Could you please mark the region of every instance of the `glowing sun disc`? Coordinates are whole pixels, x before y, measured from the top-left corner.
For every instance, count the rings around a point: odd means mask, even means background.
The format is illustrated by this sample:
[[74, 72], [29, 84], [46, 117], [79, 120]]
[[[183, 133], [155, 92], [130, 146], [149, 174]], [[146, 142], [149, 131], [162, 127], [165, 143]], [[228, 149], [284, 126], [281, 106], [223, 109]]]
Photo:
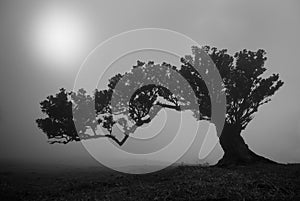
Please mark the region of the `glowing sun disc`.
[[36, 20], [33, 29], [33, 43], [35, 51], [36, 57], [45, 62], [49, 64], [50, 63], [56, 65], [63, 65], [67, 66], [75, 60], [80, 56], [87, 43], [87, 38], [88, 38], [86, 22], [85, 23], [81, 16], [69, 10], [57, 9], [51, 9], [46, 12], [39, 13], [39, 16], [35, 17]]

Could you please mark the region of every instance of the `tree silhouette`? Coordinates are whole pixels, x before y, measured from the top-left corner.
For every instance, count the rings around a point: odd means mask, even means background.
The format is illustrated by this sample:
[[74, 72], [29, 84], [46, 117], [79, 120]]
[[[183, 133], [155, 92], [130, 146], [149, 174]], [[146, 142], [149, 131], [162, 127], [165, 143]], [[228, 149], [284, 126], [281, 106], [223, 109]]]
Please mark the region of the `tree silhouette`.
[[[59, 93], [54, 96], [49, 96], [41, 104], [42, 111], [48, 117], [35, 120], [39, 127], [46, 133], [50, 143], [67, 143], [71, 141], [77, 141], [102, 137], [106, 137], [121, 145], [125, 143], [129, 136], [134, 133], [137, 128], [151, 121], [163, 107], [179, 111], [191, 110], [196, 120], [206, 120], [216, 123], [212, 117], [212, 105], [218, 102], [218, 94], [224, 93], [226, 97], [226, 107], [225, 124], [223, 129], [217, 130], [221, 146], [224, 151], [224, 156], [218, 163], [219, 165], [244, 164], [259, 162], [272, 162], [270, 160], [258, 155], [251, 151], [241, 136], [242, 132], [253, 118], [253, 114], [257, 111], [259, 106], [270, 101], [270, 97], [284, 84], [276, 73], [264, 79], [261, 75], [267, 70], [264, 66], [266, 59], [264, 50], [259, 50], [255, 52], [245, 50], [238, 52], [232, 56], [228, 54], [226, 50], [220, 50], [206, 46], [201, 48], [192, 47], [192, 55], [186, 56], [181, 59], [182, 67], [176, 67], [166, 63], [156, 64], [151, 61], [147, 63], [139, 61], [130, 71], [123, 74], [118, 74], [111, 78], [106, 89], [100, 90], [95, 90], [92, 96], [88, 95], [85, 90], [81, 89], [77, 92], [68, 92], [64, 89], [60, 89]], [[223, 82], [221, 90], [214, 87], [214, 78], [210, 76], [212, 69], [207, 60], [203, 59], [203, 54], [209, 55], [220, 73]], [[121, 139], [113, 134], [116, 123], [124, 135]], [[209, 88], [214, 89], [209, 92]]]
[[[249, 148], [241, 136], [241, 133], [253, 118], [254, 113], [258, 111], [258, 107], [272, 100], [270, 98], [283, 84], [278, 74], [273, 74], [267, 78], [263, 78], [262, 75], [266, 70], [264, 66], [266, 60], [265, 51], [261, 49], [255, 52], [246, 50], [239, 51], [232, 56], [228, 54], [226, 49], [220, 50], [206, 46], [203, 49], [211, 58], [216, 66], [222, 78], [223, 83], [226, 96], [226, 113], [225, 124], [219, 136], [221, 146], [224, 151], [223, 157], [217, 164], [223, 166], [221, 165], [243, 164], [259, 162], [272, 162], [272, 161], [256, 154], [252, 151]], [[194, 57], [188, 56], [181, 60], [184, 64], [181, 73], [184, 77], [192, 77], [189, 82], [193, 86], [198, 81], [201, 86], [200, 77], [195, 74], [191, 64], [197, 65], [195, 63], [199, 62], [197, 59], [201, 53], [200, 49], [195, 47], [193, 49]], [[209, 110], [211, 106], [209, 102], [208, 96], [205, 92], [205, 98], [201, 98], [200, 110], [209, 119], [210, 117]]]

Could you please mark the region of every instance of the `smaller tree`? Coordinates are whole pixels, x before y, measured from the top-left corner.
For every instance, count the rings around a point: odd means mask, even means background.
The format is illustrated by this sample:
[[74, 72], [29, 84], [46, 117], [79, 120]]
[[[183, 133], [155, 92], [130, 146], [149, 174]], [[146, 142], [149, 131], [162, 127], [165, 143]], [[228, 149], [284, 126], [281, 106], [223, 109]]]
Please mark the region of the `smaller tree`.
[[[150, 122], [158, 113], [163, 108], [169, 108], [177, 110], [181, 110], [180, 106], [197, 106], [196, 101], [191, 101], [191, 91], [188, 86], [183, 89], [178, 85], [175, 73], [171, 70], [172, 66], [165, 63], [161, 64], [155, 64], [152, 62], [145, 63], [138, 60], [137, 64], [128, 72], [123, 75], [117, 74], [110, 79], [106, 89], [94, 91], [93, 96], [88, 95], [84, 89], [81, 89], [76, 92], [68, 92], [64, 89], [60, 89], [59, 94], [48, 96], [45, 100], [40, 103], [42, 111], [48, 117], [35, 120], [39, 127], [46, 133], [50, 143], [67, 143], [72, 141], [76, 141], [104, 137], [110, 138], [119, 145], [123, 145], [130, 135], [139, 127]], [[123, 132], [123, 137], [121, 138], [114, 135], [113, 128], [117, 123]], [[174, 95], [168, 88], [173, 88]], [[169, 75], [165, 77], [167, 71]], [[193, 110], [199, 113], [197, 109]]]

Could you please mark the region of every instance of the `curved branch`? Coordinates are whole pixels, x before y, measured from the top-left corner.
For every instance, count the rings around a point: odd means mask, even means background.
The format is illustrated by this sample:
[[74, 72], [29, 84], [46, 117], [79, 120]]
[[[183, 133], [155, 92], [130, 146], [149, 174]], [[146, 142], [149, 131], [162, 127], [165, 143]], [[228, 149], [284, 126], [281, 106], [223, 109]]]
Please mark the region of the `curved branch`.
[[171, 105], [158, 102], [154, 105], [156, 105], [166, 108], [174, 109], [178, 111], [182, 111], [181, 110], [180, 106], [175, 105]]
[[105, 135], [115, 141], [119, 146], [121, 146], [125, 143], [129, 136], [130, 135], [124, 134], [124, 136], [122, 140], [120, 142], [115, 136], [111, 135]]
[[81, 137], [80, 139], [82, 140], [95, 139], [106, 137], [111, 139], [117, 143], [117, 144], [121, 146], [122, 145], [125, 143], [129, 136], [128, 134], [124, 134], [124, 136], [122, 140], [118, 140], [114, 135], [108, 134], [104, 134], [106, 135], [85, 135], [85, 137]]

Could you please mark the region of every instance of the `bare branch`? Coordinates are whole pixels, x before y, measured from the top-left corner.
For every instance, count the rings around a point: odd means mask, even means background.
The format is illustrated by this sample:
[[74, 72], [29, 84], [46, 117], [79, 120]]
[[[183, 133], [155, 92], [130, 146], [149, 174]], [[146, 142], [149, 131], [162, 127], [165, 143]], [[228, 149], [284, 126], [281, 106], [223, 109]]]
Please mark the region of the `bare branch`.
[[162, 107], [167, 108], [174, 109], [178, 111], [182, 111], [181, 110], [180, 106], [166, 104], [158, 102], [154, 105], [158, 105]]

